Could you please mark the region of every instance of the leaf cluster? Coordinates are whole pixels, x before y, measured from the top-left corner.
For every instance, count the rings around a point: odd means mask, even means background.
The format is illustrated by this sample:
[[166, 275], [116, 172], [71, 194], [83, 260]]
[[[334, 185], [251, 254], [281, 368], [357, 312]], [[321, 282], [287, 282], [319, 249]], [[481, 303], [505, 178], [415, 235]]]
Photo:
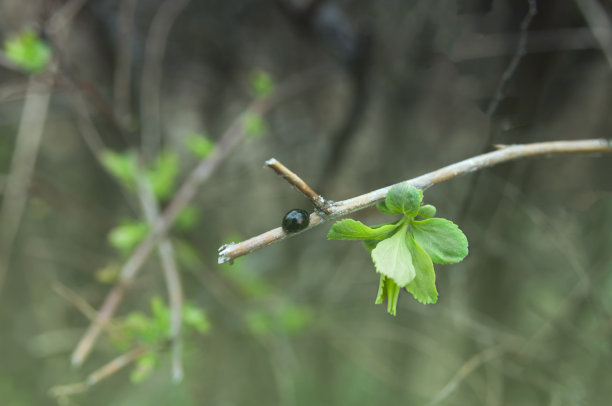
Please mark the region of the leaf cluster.
[[[136, 383], [142, 381], [147, 378], [159, 362], [160, 352], [168, 341], [172, 338], [170, 322], [170, 309], [159, 296], [153, 296], [150, 303], [151, 315], [148, 316], [141, 312], [133, 312], [127, 315], [119, 324], [113, 336], [113, 344], [119, 349], [124, 351], [135, 346], [145, 346], [150, 349], [145, 355], [139, 358], [134, 369], [131, 374], [131, 380]], [[203, 309], [189, 303], [185, 303], [182, 308], [181, 318], [183, 327], [183, 332], [187, 334], [194, 332], [205, 335], [210, 329], [210, 323]]]
[[438, 294], [435, 284], [435, 276], [433, 264], [449, 264], [461, 262], [468, 255], [468, 242], [466, 237], [456, 224], [446, 219], [432, 217], [437, 213], [433, 205], [423, 205], [423, 192], [406, 182], [391, 187], [384, 201], [377, 203], [378, 210], [387, 215], [402, 215], [400, 219], [384, 224], [370, 227], [356, 220], [346, 219], [336, 222], [328, 232], [328, 239], [345, 240], [362, 240], [365, 248], [369, 250], [376, 270], [380, 275], [380, 280], [376, 303], [381, 303], [387, 298], [387, 311], [395, 316], [400, 289], [404, 288], [420, 302], [425, 304], [437, 302]]

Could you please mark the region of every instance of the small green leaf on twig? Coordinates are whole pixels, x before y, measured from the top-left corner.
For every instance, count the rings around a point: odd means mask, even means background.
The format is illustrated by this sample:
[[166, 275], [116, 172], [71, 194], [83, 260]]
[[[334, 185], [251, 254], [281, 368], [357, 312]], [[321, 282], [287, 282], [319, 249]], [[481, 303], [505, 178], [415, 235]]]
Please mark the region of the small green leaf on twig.
[[[387, 194], [385, 200], [377, 205], [380, 211], [389, 215], [403, 214], [402, 219], [386, 224], [369, 227], [358, 221], [347, 219], [336, 222], [329, 231], [328, 238], [342, 240], [362, 240], [366, 249], [370, 250], [376, 270], [380, 275], [379, 286], [375, 303], [379, 304], [387, 299], [387, 311], [395, 316], [400, 291], [403, 287], [420, 302], [425, 304], [437, 302], [438, 294], [435, 284], [435, 275], [433, 263], [447, 264], [460, 262], [468, 253], [468, 245], [467, 238], [455, 224], [448, 220], [439, 218], [432, 218], [437, 211], [433, 205], [422, 205], [423, 192], [405, 182], [391, 188]], [[415, 220], [416, 215], [426, 220]]]

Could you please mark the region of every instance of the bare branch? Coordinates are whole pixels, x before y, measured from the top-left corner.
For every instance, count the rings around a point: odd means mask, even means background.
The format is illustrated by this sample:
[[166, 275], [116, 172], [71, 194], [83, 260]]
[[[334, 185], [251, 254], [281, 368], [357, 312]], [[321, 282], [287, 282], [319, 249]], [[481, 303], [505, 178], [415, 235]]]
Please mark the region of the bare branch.
[[280, 162], [273, 157], [264, 163], [281, 176], [289, 183], [294, 186], [308, 198], [310, 199], [317, 209], [325, 213], [329, 213], [329, 208], [324, 198], [318, 194], [304, 181], [296, 174], [290, 170]]
[[133, 27], [137, 3], [137, 0], [128, 0], [120, 2], [120, 6], [117, 29], [119, 37], [122, 41], [117, 41], [116, 62], [113, 80], [113, 89], [114, 113], [119, 122], [125, 124], [127, 118], [131, 113], [130, 103], [131, 99], [132, 75], [132, 52], [134, 33]]
[[489, 104], [486, 113], [489, 117], [493, 116], [504, 96], [504, 91], [507, 83], [514, 74], [521, 60], [526, 53], [526, 48], [528, 36], [528, 29], [532, 20], [537, 13], [536, 0], [528, 0], [529, 9], [526, 15], [520, 25], [520, 35], [515, 54], [507, 67], [503, 73], [493, 98]]
[[85, 392], [101, 381], [110, 377], [123, 368], [149, 352], [149, 348], [143, 347], [139, 347], [116, 358], [90, 374], [84, 381], [78, 383], [66, 385], [56, 386], [50, 389], [50, 394], [55, 397], [60, 398]]
[[[11, 251], [20, 226], [21, 221], [28, 197], [28, 190], [35, 167], [39, 149], [43, 134], [51, 96], [52, 79], [50, 85], [38, 77], [32, 76], [28, 86], [19, 128], [16, 138], [16, 145], [11, 164], [11, 168], [7, 178], [4, 194], [0, 208], [0, 291], [1, 293], [6, 273], [10, 265]], [[54, 77], [55, 66], [50, 68], [52, 78]]]
[[599, 45], [607, 60], [609, 66], [612, 68], [612, 24], [608, 16], [605, 8], [596, 0], [575, 0], [586, 20], [592, 33]]
[[244, 119], [250, 114], [256, 114], [263, 115], [284, 101], [303, 92], [314, 85], [322, 83], [317, 69], [303, 74], [299, 75], [278, 88], [270, 97], [256, 100], [248, 107], [243, 114], [239, 115], [222, 136], [212, 154], [206, 159], [200, 162], [196, 167], [187, 177], [165, 210], [155, 223], [146, 239], [137, 247], [120, 271], [120, 281], [107, 296], [98, 313], [98, 318], [89, 327], [81, 339], [72, 355], [71, 361], [73, 365], [81, 365], [87, 356], [101, 331], [103, 325], [109, 322], [122, 299], [126, 288], [132, 281], [140, 270], [156, 245], [170, 229], [180, 211], [193, 199], [201, 185], [208, 179], [226, 157], [245, 135]]
[[[163, 238], [158, 244], [158, 251], [160, 258], [169, 298], [170, 316], [170, 325], [172, 356], [172, 374], [174, 382], [180, 382], [183, 376], [182, 357], [181, 320], [183, 301], [183, 292], [173, 247], [169, 239]], [[159, 212], [158, 203], [151, 189], [150, 183], [142, 173], [139, 173], [137, 181], [138, 193], [145, 216], [149, 225], [153, 225], [159, 216]]]
[[145, 46], [145, 58], [142, 78], [140, 98], [141, 112], [140, 120], [142, 124], [142, 147], [144, 159], [152, 159], [156, 154], [161, 141], [159, 117], [161, 112], [161, 101], [160, 92], [162, 79], [163, 63], [167, 41], [170, 31], [177, 17], [189, 4], [190, 0], [165, 0], [158, 9], [151, 23]]
[[[476, 156], [442, 168], [407, 181], [413, 186], [425, 190], [431, 186], [454, 178], [469, 173], [484, 169], [505, 162], [533, 157], [548, 156], [566, 154], [612, 153], [612, 141], [605, 139], [589, 139], [591, 140], [567, 141], [558, 141], [506, 146], [498, 150]], [[311, 214], [309, 226], [303, 232], [332, 219], [344, 216], [371, 206], [384, 199], [392, 185], [343, 201], [335, 202], [330, 205], [330, 215], [323, 217], [316, 213]], [[299, 233], [287, 234], [279, 227], [239, 243], [230, 243], [219, 248], [218, 263], [225, 263], [276, 242]]]

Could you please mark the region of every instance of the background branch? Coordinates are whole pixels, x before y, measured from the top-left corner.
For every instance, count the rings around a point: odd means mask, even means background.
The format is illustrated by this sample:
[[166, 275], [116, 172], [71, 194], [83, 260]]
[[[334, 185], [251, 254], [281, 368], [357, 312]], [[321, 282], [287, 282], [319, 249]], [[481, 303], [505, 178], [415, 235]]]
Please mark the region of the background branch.
[[[612, 153], [612, 141], [605, 139], [590, 139], [592, 140], [569, 141], [558, 141], [506, 146], [502, 149], [473, 157], [406, 181], [413, 186], [424, 190], [435, 184], [469, 173], [484, 169], [505, 162], [532, 157], [568, 154], [603, 153]], [[371, 206], [384, 199], [392, 185], [346, 200], [332, 203], [329, 215], [323, 217], [316, 213], [311, 213], [309, 226], [302, 232], [310, 229], [328, 220], [343, 216]], [[225, 263], [288, 237], [299, 233], [287, 234], [279, 227], [239, 243], [230, 243], [219, 248], [218, 263]]]
[[[49, 83], [37, 76], [31, 76], [25, 99], [19, 129], [17, 134], [15, 150], [12, 158], [10, 172], [7, 178], [0, 210], [0, 295], [9, 268], [12, 249], [19, 229], [28, 198], [28, 191], [35, 167], [39, 149], [43, 134], [52, 91], [54, 73], [51, 74]], [[53, 72], [55, 68], [49, 69]]]
[[276, 92], [266, 98], [256, 100], [240, 115], [235, 119], [218, 142], [212, 154], [206, 159], [200, 162], [196, 167], [187, 177], [167, 207], [151, 228], [149, 235], [135, 250], [123, 266], [120, 272], [120, 280], [106, 297], [101, 307], [97, 318], [89, 327], [77, 345], [72, 355], [71, 361], [73, 365], [81, 365], [89, 353], [102, 329], [103, 325], [109, 322], [122, 299], [126, 288], [136, 276], [148, 258], [156, 244], [162, 239], [174, 222], [178, 214], [193, 198], [201, 186], [214, 172], [220, 164], [245, 135], [244, 119], [250, 114], [263, 115], [277, 105], [291, 97], [301, 93], [310, 87], [320, 82], [317, 70], [299, 75], [278, 88]]

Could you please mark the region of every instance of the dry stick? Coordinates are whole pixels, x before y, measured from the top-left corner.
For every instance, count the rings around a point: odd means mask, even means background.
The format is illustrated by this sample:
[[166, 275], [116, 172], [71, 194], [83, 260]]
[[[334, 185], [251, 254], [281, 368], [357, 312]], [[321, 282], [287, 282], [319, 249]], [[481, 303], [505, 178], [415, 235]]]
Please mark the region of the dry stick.
[[64, 397], [85, 392], [95, 385], [103, 380], [108, 378], [116, 373], [123, 368], [149, 352], [151, 350], [146, 347], [139, 347], [114, 359], [89, 375], [86, 380], [75, 384], [56, 386], [50, 389], [50, 394], [55, 397]]
[[327, 203], [323, 197], [315, 192], [310, 186], [297, 175], [286, 167], [280, 162], [273, 157], [264, 163], [288, 182], [294, 186], [308, 198], [310, 199], [316, 208], [324, 213], [329, 214], [329, 208]]
[[600, 48], [607, 60], [609, 66], [612, 68], [612, 23], [604, 7], [596, 0], [575, 0], [582, 13], [586, 20], [593, 35], [600, 46]]
[[[174, 251], [171, 243], [167, 238], [163, 238], [158, 244], [158, 252], [161, 260], [163, 272], [169, 296], [170, 316], [171, 349], [172, 355], [172, 374], [174, 382], [180, 382], [183, 376], [182, 357], [181, 324], [181, 320], [183, 301], [183, 293], [177, 264], [176, 263]], [[148, 223], [152, 226], [159, 217], [159, 211], [158, 204], [152, 191], [150, 183], [142, 173], [137, 174], [138, 193], [144, 213]]]
[[[19, 128], [16, 139], [16, 145], [11, 164], [10, 172], [8, 176], [0, 209], [0, 295], [6, 274], [10, 265], [11, 254], [28, 198], [28, 191], [34, 170], [47, 116], [50, 101], [52, 84], [46, 83], [39, 77], [32, 76], [28, 86]], [[53, 82], [54, 74], [52, 72], [50, 83]], [[56, 68], [52, 67], [49, 69], [53, 72]]]
[[[576, 141], [558, 141], [506, 146], [499, 150], [479, 155], [406, 181], [413, 186], [425, 190], [431, 186], [454, 178], [469, 173], [484, 169], [505, 162], [532, 157], [566, 154], [607, 153], [612, 153], [612, 141], [604, 139], [592, 139]], [[302, 232], [310, 229], [328, 220], [343, 216], [369, 207], [384, 199], [387, 193], [393, 185], [392, 185], [343, 201], [335, 202], [330, 204], [330, 214], [324, 217], [316, 213], [311, 213], [309, 226]], [[239, 243], [231, 243], [220, 247], [219, 252], [218, 262], [222, 264], [281, 240], [300, 233], [287, 234], [279, 227]]]
[[140, 270], [156, 245], [167, 232], [174, 222], [179, 212], [192, 200], [200, 186], [209, 178], [219, 165], [245, 135], [244, 120], [251, 114], [263, 115], [277, 105], [293, 96], [299, 94], [315, 84], [320, 84], [319, 72], [315, 70], [309, 73], [300, 75], [278, 88], [276, 92], [269, 97], [257, 100], [240, 115], [236, 119], [225, 132], [209, 157], [199, 163], [186, 179], [162, 215], [157, 219], [148, 236], [136, 249], [121, 269], [119, 283], [115, 285], [104, 301], [98, 313], [98, 318], [89, 327], [79, 342], [71, 358], [72, 364], [77, 366], [82, 364], [87, 356], [101, 331], [103, 325], [109, 322], [123, 297], [125, 290]]

